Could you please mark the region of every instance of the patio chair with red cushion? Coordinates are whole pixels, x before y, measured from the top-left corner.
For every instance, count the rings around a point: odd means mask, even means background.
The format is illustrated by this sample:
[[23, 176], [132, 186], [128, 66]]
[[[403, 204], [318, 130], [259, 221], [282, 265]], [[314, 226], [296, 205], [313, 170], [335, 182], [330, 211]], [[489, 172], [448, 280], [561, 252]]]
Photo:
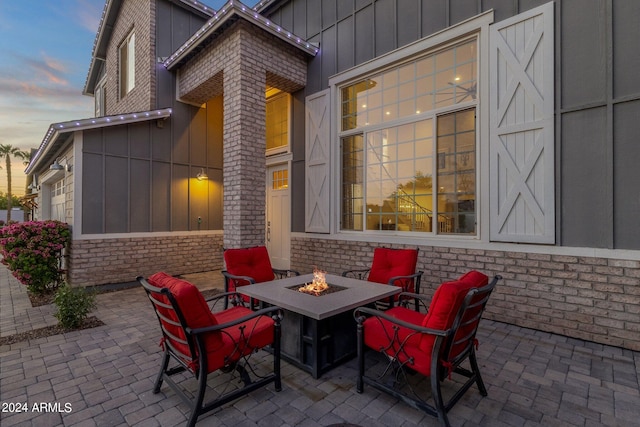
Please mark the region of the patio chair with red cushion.
[[[227, 292], [220, 294], [206, 300], [193, 284], [159, 272], [146, 279], [138, 277], [138, 281], [144, 288], [152, 304], [160, 324], [162, 335], [161, 343], [164, 353], [153, 391], [159, 393], [164, 380], [189, 406], [191, 411], [187, 426], [193, 426], [200, 415], [219, 407], [248, 393], [273, 382], [277, 391], [281, 391], [280, 358], [280, 344], [282, 312], [277, 306], [254, 311], [240, 305], [214, 313], [209, 305], [228, 298]], [[273, 371], [263, 372], [265, 368], [257, 369], [251, 358], [258, 350], [270, 345], [270, 350], [273, 354]], [[218, 381], [212, 401], [204, 402], [208, 375], [216, 371], [230, 376], [228, 380]], [[197, 390], [192, 393], [187, 391], [188, 383], [184, 381], [176, 382], [171, 376], [187, 371], [197, 379]], [[233, 380], [238, 377], [242, 383]]]
[[[413, 310], [402, 304], [385, 311], [364, 307], [357, 308], [354, 313], [357, 324], [357, 342], [358, 366], [357, 391], [362, 394], [364, 383], [386, 392], [412, 406], [438, 418], [442, 425], [449, 426], [447, 413], [472, 385], [476, 383], [482, 396], [488, 395], [478, 367], [475, 350], [478, 344], [476, 334], [483, 311], [491, 293], [501, 277], [496, 275], [490, 284], [487, 276], [477, 271], [470, 271], [455, 281], [442, 283], [435, 292], [426, 313]], [[445, 388], [449, 398], [445, 400], [441, 384], [454, 373], [462, 376], [464, 383], [450, 381]], [[379, 363], [374, 364], [375, 358], [369, 358], [371, 366], [365, 367], [365, 352], [367, 348], [380, 353]], [[425, 296], [403, 293], [400, 300], [405, 302], [417, 297], [424, 301]], [[467, 360], [469, 368], [461, 366]]]
[[[225, 292], [235, 292], [238, 287], [252, 284], [265, 282], [285, 277], [298, 276], [299, 272], [292, 270], [273, 269], [266, 246], [257, 246], [248, 248], [228, 249], [224, 249], [224, 258], [226, 266], [226, 270], [221, 271], [225, 278]], [[252, 301], [251, 304], [252, 309], [257, 308], [258, 301]], [[241, 299], [245, 302], [250, 302], [250, 298], [243, 295]], [[224, 304], [226, 309], [229, 300], [227, 299]]]
[[[404, 292], [420, 294], [420, 283], [423, 272], [421, 271], [416, 272], [416, 268], [419, 249], [398, 249], [379, 247], [374, 249], [373, 260], [370, 268], [350, 270], [343, 272], [342, 276], [355, 278], [383, 284], [395, 285], [401, 287]], [[377, 308], [388, 308], [392, 306], [394, 302], [398, 300], [397, 294], [392, 301], [390, 298], [377, 302]], [[419, 300], [415, 299], [415, 309], [418, 310]]]

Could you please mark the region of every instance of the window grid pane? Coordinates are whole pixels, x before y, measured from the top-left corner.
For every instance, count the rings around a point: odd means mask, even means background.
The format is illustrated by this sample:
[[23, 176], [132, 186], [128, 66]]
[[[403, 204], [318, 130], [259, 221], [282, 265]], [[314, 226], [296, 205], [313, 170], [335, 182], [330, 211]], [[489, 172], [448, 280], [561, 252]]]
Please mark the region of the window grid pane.
[[[431, 129], [431, 119], [418, 122], [366, 133], [367, 144], [366, 207], [366, 230], [391, 230], [421, 232], [430, 232], [433, 213], [432, 180], [433, 146], [431, 134], [425, 134], [425, 129]], [[420, 157], [419, 152], [428, 153]]]
[[341, 139], [342, 151], [342, 187], [341, 191], [342, 203], [342, 216], [341, 220], [343, 229], [352, 230], [362, 230], [363, 218], [363, 161], [364, 157], [363, 148], [363, 139], [362, 135], [346, 137]]
[[289, 100], [287, 93], [267, 99], [266, 104], [266, 150], [283, 147], [287, 147], [289, 143], [289, 114], [288, 110]]
[[476, 174], [475, 163], [475, 109], [456, 112], [438, 117], [437, 125], [438, 133], [437, 139], [438, 161], [437, 175], [438, 197], [438, 232], [444, 234], [476, 234], [476, 214], [475, 207], [476, 193], [475, 178]]
[[341, 130], [345, 131], [395, 120], [439, 108], [475, 100], [477, 84], [477, 62], [476, 43], [475, 39], [459, 44], [363, 80], [342, 89], [341, 120]]

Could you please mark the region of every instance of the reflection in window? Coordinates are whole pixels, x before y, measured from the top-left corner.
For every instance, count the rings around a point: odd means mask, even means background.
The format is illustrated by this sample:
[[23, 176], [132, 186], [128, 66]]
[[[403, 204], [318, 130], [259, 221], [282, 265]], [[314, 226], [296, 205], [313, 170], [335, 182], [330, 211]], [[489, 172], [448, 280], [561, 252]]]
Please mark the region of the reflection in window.
[[341, 92], [342, 98], [342, 131], [375, 125], [426, 112], [435, 109], [476, 100], [477, 74], [476, 40], [473, 39], [376, 75], [343, 88]]
[[438, 135], [437, 139], [438, 161], [437, 177], [438, 191], [438, 218], [448, 218], [440, 231], [450, 233], [475, 233], [476, 222], [475, 203], [476, 195], [475, 178], [476, 174], [475, 165], [475, 109], [460, 111], [438, 117]]
[[342, 151], [342, 174], [341, 178], [342, 188], [341, 192], [342, 196], [342, 212], [341, 225], [343, 229], [350, 230], [361, 230], [363, 225], [363, 140], [362, 135], [356, 135], [343, 138], [341, 143]]
[[366, 206], [366, 230], [430, 231], [433, 214], [432, 179], [432, 158], [433, 148], [432, 119], [367, 133]]
[[373, 75], [341, 88], [341, 112], [340, 133], [342, 172], [341, 177], [341, 229], [360, 231], [366, 230], [450, 234], [455, 233], [476, 234], [475, 196], [476, 150], [475, 116], [477, 69], [477, 40], [473, 38]]

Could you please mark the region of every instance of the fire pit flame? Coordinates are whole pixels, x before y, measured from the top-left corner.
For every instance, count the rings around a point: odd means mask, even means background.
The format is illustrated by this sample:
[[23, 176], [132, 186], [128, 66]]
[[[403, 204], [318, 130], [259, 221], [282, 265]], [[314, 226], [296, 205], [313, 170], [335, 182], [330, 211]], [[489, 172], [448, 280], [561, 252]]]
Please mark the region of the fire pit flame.
[[325, 278], [326, 272], [321, 271], [314, 267], [313, 275], [313, 279], [312, 283], [306, 284], [305, 286], [301, 286], [299, 289], [300, 292], [306, 293], [318, 296], [329, 288]]

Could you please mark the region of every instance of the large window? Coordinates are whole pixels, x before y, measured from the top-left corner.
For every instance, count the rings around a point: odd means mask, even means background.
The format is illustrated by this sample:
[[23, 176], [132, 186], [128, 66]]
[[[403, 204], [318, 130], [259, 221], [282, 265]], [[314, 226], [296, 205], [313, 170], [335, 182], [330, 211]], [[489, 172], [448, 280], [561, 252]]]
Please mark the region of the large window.
[[341, 102], [340, 140], [341, 144], [341, 229], [363, 231], [368, 230], [447, 234], [476, 234], [476, 126], [475, 115], [477, 99], [477, 40], [473, 38], [422, 56], [349, 84], [340, 88]]
[[120, 98], [122, 98], [128, 94], [135, 86], [135, 33], [131, 32], [119, 47], [119, 74]]

